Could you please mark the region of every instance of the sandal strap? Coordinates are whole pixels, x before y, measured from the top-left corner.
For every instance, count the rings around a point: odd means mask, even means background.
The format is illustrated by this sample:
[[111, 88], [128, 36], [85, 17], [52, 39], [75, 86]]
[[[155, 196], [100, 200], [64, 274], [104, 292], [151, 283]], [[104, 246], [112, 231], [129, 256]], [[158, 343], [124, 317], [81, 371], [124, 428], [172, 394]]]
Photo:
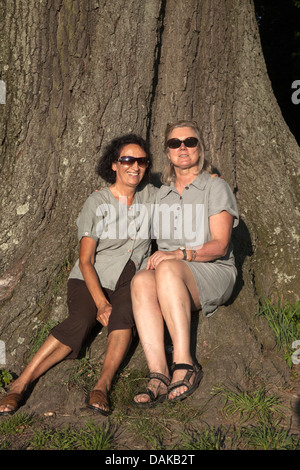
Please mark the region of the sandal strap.
[[156, 379], [164, 383], [164, 385], [169, 386], [170, 382], [170, 378], [169, 378], [163, 374], [155, 372], [151, 372], [149, 375], [149, 379]]
[[108, 406], [109, 406], [108, 400], [105, 394], [100, 390], [96, 390], [98, 389], [91, 391], [89, 395], [89, 405], [96, 404]]
[[[156, 400], [156, 397], [152, 390], [148, 388], [146, 388], [146, 389], [140, 392], [138, 392], [136, 396], [141, 395], [148, 395], [150, 399], [151, 403], [152, 402]], [[146, 403], [148, 403], [147, 401]]]
[[8, 394], [0, 400], [0, 405], [10, 406], [13, 409], [17, 409], [22, 401], [23, 399], [23, 395], [19, 393], [10, 393]]
[[[150, 372], [148, 376], [149, 380], [154, 379], [158, 380], [163, 383], [166, 387], [168, 387], [170, 383], [170, 379], [166, 376], [163, 374], [156, 372]], [[151, 402], [155, 401], [159, 395], [160, 384], [159, 384], [156, 390], [157, 394], [155, 395], [153, 391], [149, 388], [148, 387], [144, 390], [138, 393], [137, 395], [145, 394], [149, 396]]]
[[184, 369], [189, 370], [195, 370], [195, 365], [188, 364], [182, 363], [173, 363], [171, 367], [171, 371], [174, 372], [176, 370]]
[[191, 376], [192, 378], [193, 373], [198, 374], [196, 373], [200, 370], [199, 368], [196, 364], [190, 365], [192, 364], [178, 363], [173, 363], [171, 367], [172, 374], [175, 370], [187, 370], [187, 371], [183, 379], [179, 381], [172, 383], [168, 388], [168, 392], [170, 392], [175, 389], [181, 386], [185, 386], [189, 389], [194, 385], [190, 383]]

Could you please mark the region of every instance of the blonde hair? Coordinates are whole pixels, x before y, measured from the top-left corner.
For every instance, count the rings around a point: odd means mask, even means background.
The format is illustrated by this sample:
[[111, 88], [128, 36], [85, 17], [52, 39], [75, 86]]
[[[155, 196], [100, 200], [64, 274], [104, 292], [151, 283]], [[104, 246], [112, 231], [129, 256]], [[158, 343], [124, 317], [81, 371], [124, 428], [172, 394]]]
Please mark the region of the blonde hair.
[[[176, 122], [167, 124], [165, 132], [164, 151], [167, 155], [168, 151], [168, 147], [167, 143], [169, 139], [170, 134], [175, 128], [179, 128], [186, 127], [193, 129], [199, 141], [198, 145], [199, 151], [199, 157], [198, 170], [197, 174], [201, 174], [204, 170], [212, 173], [212, 168], [210, 164], [205, 160], [204, 155], [205, 149], [203, 137], [201, 132], [196, 122], [187, 120], [181, 120]], [[168, 158], [168, 162], [165, 167], [162, 174], [162, 183], [166, 185], [170, 185], [172, 181], [175, 181], [176, 177], [175, 171], [173, 165]]]

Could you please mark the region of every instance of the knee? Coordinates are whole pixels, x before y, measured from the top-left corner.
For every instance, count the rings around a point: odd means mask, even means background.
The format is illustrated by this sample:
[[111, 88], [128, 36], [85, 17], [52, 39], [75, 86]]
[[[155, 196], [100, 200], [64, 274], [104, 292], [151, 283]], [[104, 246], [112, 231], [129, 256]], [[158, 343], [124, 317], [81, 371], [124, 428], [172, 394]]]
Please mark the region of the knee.
[[156, 276], [161, 278], [165, 278], [166, 276], [179, 274], [180, 270], [179, 268], [178, 261], [176, 260], [164, 260], [159, 263], [159, 264], [156, 269]]
[[135, 275], [131, 281], [131, 295], [133, 302], [137, 300], [141, 301], [146, 299], [150, 296], [155, 294], [156, 290], [155, 271], [147, 270], [142, 270]]
[[131, 281], [131, 290], [135, 290], [133, 289], [137, 288], [141, 281], [141, 272], [137, 272], [139, 273], [135, 274]]
[[135, 274], [131, 281], [131, 292], [133, 293], [138, 292], [146, 286], [148, 281], [148, 273], [146, 270], [142, 270]]

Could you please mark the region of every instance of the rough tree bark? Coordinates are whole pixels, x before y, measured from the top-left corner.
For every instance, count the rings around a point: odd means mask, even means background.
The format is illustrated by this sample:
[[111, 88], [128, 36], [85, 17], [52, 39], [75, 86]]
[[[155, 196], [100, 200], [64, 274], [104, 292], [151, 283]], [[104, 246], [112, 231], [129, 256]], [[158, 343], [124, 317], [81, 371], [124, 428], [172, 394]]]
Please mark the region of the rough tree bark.
[[[217, 383], [233, 378], [236, 383], [246, 386], [258, 379], [281, 386], [287, 379], [286, 367], [276, 356], [271, 332], [263, 321], [255, 318], [258, 298], [270, 297], [293, 301], [299, 299], [299, 183], [300, 153], [295, 140], [284, 122], [268, 79], [252, 1], [238, 0], [177, 0], [117, 0], [113, 2], [102, 0], [47, 0], [1, 2], [0, 77], [7, 85], [6, 105], [1, 105], [1, 237], [0, 282], [1, 306], [0, 337], [6, 344], [7, 367], [19, 371], [38, 324], [50, 318], [61, 321], [65, 316], [65, 282], [69, 268], [77, 255], [75, 219], [87, 195], [100, 184], [94, 172], [100, 149], [114, 136], [134, 131], [150, 138], [155, 159], [155, 171], [160, 172], [164, 163], [162, 143], [165, 124], [173, 119], [194, 118], [203, 127], [207, 156], [235, 191], [241, 214], [241, 222], [234, 234], [235, 250], [239, 272], [239, 280], [231, 303], [209, 320], [196, 317], [193, 342], [198, 358], [205, 365], [206, 373], [199, 396]], [[134, 360], [137, 367], [142, 360], [136, 352]]]

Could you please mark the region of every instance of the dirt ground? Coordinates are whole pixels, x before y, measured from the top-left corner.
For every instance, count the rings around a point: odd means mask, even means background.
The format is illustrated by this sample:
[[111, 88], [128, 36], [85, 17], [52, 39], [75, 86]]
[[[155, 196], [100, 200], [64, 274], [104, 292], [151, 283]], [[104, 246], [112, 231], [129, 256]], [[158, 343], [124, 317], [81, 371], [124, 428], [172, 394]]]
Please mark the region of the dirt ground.
[[[34, 417], [38, 421], [40, 429], [64, 429], [69, 426], [77, 429], [84, 427], [86, 422], [92, 420], [95, 424], [104, 426], [109, 422], [115, 430], [114, 445], [116, 449], [136, 451], [153, 449], [153, 444], [143, 439], [127, 425], [128, 420], [134, 420], [143, 415], [145, 419], [162, 419], [165, 413], [166, 419], [165, 424], [167, 431], [165, 435], [163, 445], [169, 449], [178, 444], [178, 436], [187, 429], [198, 430], [210, 427], [230, 429], [235, 423], [231, 419], [225, 418], [222, 412], [222, 403], [217, 396], [204, 396], [201, 385], [194, 395], [178, 405], [184, 407], [184, 414], [197, 416], [190, 420], [189, 424], [183, 423], [182, 415], [180, 409], [170, 417], [168, 409], [163, 404], [154, 409], [145, 411], [139, 416], [136, 409], [129, 403], [124, 405], [120, 411], [117, 405], [113, 410], [112, 415], [108, 418], [87, 408], [85, 404], [86, 393], [77, 386], [68, 387], [66, 383], [70, 374], [71, 361], [65, 361], [53, 368], [39, 380], [31, 392], [24, 405], [18, 410], [17, 414], [25, 413]], [[287, 424], [290, 428], [290, 433], [300, 436], [300, 372], [294, 372], [291, 376], [290, 385], [279, 392], [283, 404], [287, 407]], [[23, 450], [28, 448], [28, 438], [32, 430], [25, 430], [11, 438], [11, 450]], [[5, 419], [8, 417], [1, 417], [0, 422]], [[198, 418], [199, 409], [202, 410]]]

